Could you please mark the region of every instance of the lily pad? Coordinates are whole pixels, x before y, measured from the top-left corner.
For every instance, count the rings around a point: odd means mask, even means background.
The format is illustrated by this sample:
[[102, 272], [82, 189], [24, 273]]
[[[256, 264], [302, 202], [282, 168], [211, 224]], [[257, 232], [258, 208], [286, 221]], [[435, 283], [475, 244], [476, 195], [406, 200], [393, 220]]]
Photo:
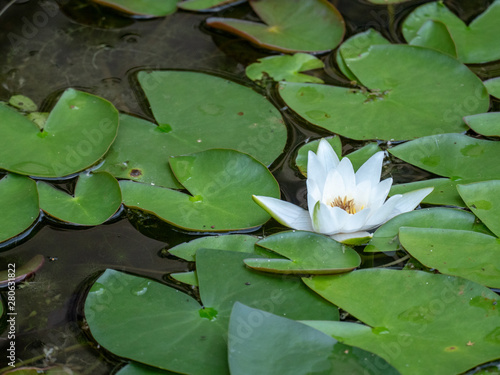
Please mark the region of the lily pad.
[[399, 233], [399, 237], [402, 244], [409, 253], [427, 267], [436, 269], [444, 274], [458, 276], [468, 279], [489, 287], [500, 288], [500, 243], [497, 237], [475, 232], [463, 230], [424, 228], [412, 228], [402, 227]]
[[457, 59], [457, 52], [455, 44], [446, 25], [442, 22], [433, 20], [428, 20], [420, 28], [413, 39], [409, 43], [410, 45], [421, 46], [427, 48], [433, 49], [451, 56]]
[[381, 5], [397, 4], [409, 1], [411, 0], [368, 0], [369, 2], [374, 4]]
[[500, 45], [498, 39], [498, 35], [500, 32], [500, 24], [497, 22], [500, 16], [500, 0], [495, 0], [487, 10], [475, 19], [468, 25], [451, 11], [441, 2], [433, 2], [422, 5], [414, 10], [404, 21], [402, 27], [403, 35], [408, 42], [414, 39], [424, 23], [430, 20], [442, 22], [448, 29], [455, 43], [459, 60], [465, 63], [483, 63], [500, 59]]
[[208, 236], [196, 239], [176, 246], [168, 250], [169, 253], [175, 256], [188, 261], [195, 261], [195, 256], [197, 251], [202, 248], [206, 248], [239, 252], [250, 253], [256, 253], [255, 243], [259, 240], [257, 237], [246, 235], [237, 235]]
[[436, 178], [432, 179], [414, 182], [395, 185], [392, 186], [389, 195], [403, 194], [409, 192], [429, 187], [433, 187], [434, 189], [429, 195], [422, 200], [422, 203], [437, 205], [444, 205], [460, 207], [466, 207], [457, 190], [456, 185], [465, 182], [461, 178], [457, 181], [445, 178]]
[[270, 236], [258, 242], [257, 245], [271, 251], [272, 251], [289, 259], [259, 259], [255, 258], [245, 259], [245, 264], [250, 267], [257, 270], [276, 273], [289, 274], [333, 274], [351, 271], [360, 265], [361, 259], [357, 252], [349, 247], [323, 235], [304, 231], [288, 231], [278, 233]]
[[[356, 89], [324, 85], [284, 82], [280, 83], [280, 94], [288, 106], [299, 115], [313, 124], [346, 137], [359, 140], [371, 139], [404, 140], [433, 134], [461, 132], [467, 129], [461, 117], [487, 111], [489, 106], [489, 97], [481, 81], [467, 67], [451, 57], [435, 51], [407, 45], [374, 45], [358, 58], [345, 60], [348, 67], [366, 88]], [[471, 105], [463, 106], [470, 101]]]
[[115, 373], [115, 375], [174, 375], [178, 374], [168, 371], [159, 369], [154, 367], [148, 366], [133, 362], [125, 366]]
[[8, 104], [24, 112], [32, 112], [37, 111], [38, 107], [30, 98], [22, 95], [13, 95], [9, 100]]
[[[355, 170], [359, 169], [370, 157], [380, 150], [379, 146], [375, 143], [370, 143], [345, 156], [350, 160]], [[299, 149], [295, 162], [301, 174], [307, 177], [308, 152], [312, 151], [316, 154], [320, 140], [315, 140], [307, 143]], [[339, 136], [335, 136], [330, 138], [325, 138], [330, 144], [339, 158], [341, 160], [342, 145]]]
[[381, 33], [373, 29], [367, 29], [369, 30], [354, 35], [341, 44], [336, 54], [336, 61], [338, 66], [344, 75], [353, 81], [357, 81], [356, 77], [346, 64], [345, 60], [356, 59], [368, 52], [369, 48], [373, 45], [386, 45], [391, 44]]
[[423, 374], [429, 371], [442, 375], [453, 375], [461, 373], [479, 364], [500, 358], [500, 314], [496, 305], [500, 297], [494, 292], [483, 286], [462, 278], [417, 271], [400, 271], [385, 269], [364, 269], [345, 274], [333, 276], [317, 276], [303, 280], [310, 288], [366, 324], [342, 322], [304, 322], [320, 330], [349, 345], [356, 346], [381, 356], [403, 374]]
[[233, 149], [249, 154], [266, 165], [270, 165], [282, 152], [286, 143], [287, 131], [279, 111], [266, 99], [249, 88], [221, 78], [201, 73], [181, 71], [156, 71], [152, 72], [140, 72], [138, 78], [151, 106], [152, 111], [159, 127], [145, 120], [121, 114], [120, 130], [116, 141], [106, 156], [104, 165], [99, 169], [109, 172], [118, 178], [124, 178], [171, 188], [181, 188], [168, 165], [168, 158], [214, 148], [226, 148]]
[[182, 283], [187, 284], [193, 286], [199, 286], [199, 282], [197, 276], [196, 271], [185, 271], [187, 272], [172, 273], [171, 272], [170, 277]]
[[500, 237], [500, 180], [492, 180], [462, 185], [458, 185], [457, 188], [459, 193], [467, 205], [472, 211], [496, 236]]
[[78, 172], [94, 164], [106, 153], [116, 136], [118, 125], [118, 113], [112, 104], [105, 100], [93, 95], [71, 89], [67, 89], [60, 98], [51, 112], [42, 131], [33, 122], [9, 106], [0, 103], [0, 117], [2, 121], [2, 139], [3, 145], [0, 151], [0, 167], [9, 171], [21, 174], [42, 177], [61, 177]]
[[279, 185], [266, 167], [248, 155], [232, 150], [213, 149], [189, 155], [170, 158], [170, 165], [178, 181], [188, 190], [189, 194], [169, 189], [131, 181], [120, 181], [123, 197], [123, 202], [126, 206], [140, 209], [152, 213], [175, 226], [192, 231], [214, 232], [246, 229], [258, 227], [266, 222], [269, 218], [268, 214], [253, 202], [252, 198], [255, 194], [280, 198]]
[[493, 136], [500, 137], [500, 112], [488, 112], [464, 117], [464, 120], [469, 127], [477, 133], [482, 135], [489, 136]]
[[307, 1], [295, 0], [268, 0], [264, 1], [250, 1], [249, 3], [264, 23], [259, 23], [243, 20], [215, 17], [207, 19], [207, 25], [233, 33], [250, 41], [260, 47], [283, 52], [324, 52], [334, 49], [341, 41], [345, 32], [345, 26], [343, 18], [336, 8], [326, 0], [311, 0]]
[[0, 242], [5, 241], [19, 234], [24, 231], [33, 224], [39, 215], [39, 201], [36, 184], [34, 181], [26, 177], [13, 174], [8, 174], [0, 180]]
[[119, 356], [171, 371], [196, 375], [219, 375], [228, 374], [227, 351], [228, 321], [232, 307], [236, 301], [292, 319], [338, 319], [338, 313], [336, 308], [306, 288], [299, 279], [268, 276], [247, 269], [242, 263], [247, 254], [207, 249], [199, 249], [196, 258], [202, 305], [188, 295], [157, 282], [108, 269], [94, 284], [85, 303], [85, 314], [92, 334], [99, 344]]
[[177, 6], [182, 9], [192, 11], [217, 11], [223, 8], [234, 5], [239, 4], [245, 0], [186, 0], [178, 3]]
[[94, 2], [120, 11], [137, 17], [147, 18], [158, 17], [162, 17], [174, 13], [177, 9], [177, 2], [180, 0], [91, 0]]
[[500, 163], [497, 162], [500, 155], [500, 142], [477, 139], [459, 134], [442, 134], [422, 138], [399, 145], [389, 150], [391, 154], [411, 164], [441, 176], [450, 177], [457, 181], [459, 178], [466, 179], [494, 179], [500, 177]]
[[234, 306], [231, 314], [229, 326], [229, 364], [232, 375], [245, 375], [249, 374], [270, 375], [280, 374], [295, 375], [311, 374], [320, 375], [345, 374], [398, 374], [395, 370], [382, 359], [368, 352], [342, 344], [331, 337], [302, 323], [274, 315], [267, 312], [249, 307], [237, 302]]
[[40, 181], [37, 184], [40, 200], [40, 207], [48, 214], [62, 221], [82, 225], [98, 225], [103, 223], [113, 216], [120, 206], [122, 200], [120, 187], [115, 178], [108, 173], [104, 172], [98, 172], [90, 174], [81, 174], [78, 178], [74, 195], [69, 195], [62, 191], [47, 183]]
[[478, 222], [473, 214], [462, 210], [441, 207], [422, 209], [401, 214], [395, 217], [384, 224], [375, 231], [372, 238], [369, 243], [364, 249], [365, 252], [386, 252], [400, 250], [401, 246], [398, 236], [399, 230], [402, 227], [432, 228], [451, 229], [474, 231], [484, 233], [489, 233], [488, 229], [482, 224]]
[[489, 94], [494, 97], [498, 99], [500, 99], [500, 77], [496, 77], [485, 81], [483, 82], [488, 91]]
[[0, 287], [4, 287], [8, 286], [10, 281], [11, 282], [17, 283], [21, 282], [31, 275], [39, 270], [43, 265], [45, 260], [43, 255], [36, 255], [31, 259], [27, 262], [19, 266], [18, 267], [16, 263], [16, 267], [14, 270], [10, 269], [2, 270], [0, 272]]
[[274, 56], [270, 56], [256, 60], [258, 61], [250, 65], [246, 68], [246, 74], [248, 78], [254, 81], [262, 80], [266, 75], [276, 81], [303, 82], [323, 83], [322, 79], [309, 75], [300, 73], [300, 72], [323, 68], [324, 64], [321, 60], [314, 56], [303, 53], [297, 53], [292, 56], [286, 55]]

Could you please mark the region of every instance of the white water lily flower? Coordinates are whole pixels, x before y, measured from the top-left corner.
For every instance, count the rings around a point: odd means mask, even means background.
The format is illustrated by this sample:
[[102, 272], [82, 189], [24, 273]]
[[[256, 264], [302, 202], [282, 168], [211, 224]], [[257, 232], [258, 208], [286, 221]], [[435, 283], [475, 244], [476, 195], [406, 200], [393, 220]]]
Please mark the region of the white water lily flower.
[[427, 188], [393, 196], [386, 200], [392, 184], [392, 178], [380, 181], [384, 152], [378, 152], [368, 160], [355, 173], [349, 158], [344, 158], [340, 161], [331, 146], [326, 140], [322, 139], [319, 144], [317, 154], [309, 150], [307, 170], [307, 195], [308, 211], [291, 203], [270, 197], [258, 196], [253, 196], [254, 201], [267, 211], [272, 217], [282, 224], [294, 229], [318, 232], [327, 235], [341, 242], [349, 239], [372, 236], [367, 231], [377, 227], [399, 214], [413, 210], [434, 188]]

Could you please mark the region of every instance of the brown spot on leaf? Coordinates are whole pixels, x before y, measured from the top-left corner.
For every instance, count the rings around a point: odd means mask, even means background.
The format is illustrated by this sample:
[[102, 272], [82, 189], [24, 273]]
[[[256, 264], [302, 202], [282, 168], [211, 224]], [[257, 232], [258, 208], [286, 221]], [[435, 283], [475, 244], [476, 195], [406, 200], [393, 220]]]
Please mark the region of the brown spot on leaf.
[[139, 169], [132, 169], [129, 174], [132, 177], [138, 177], [142, 175], [142, 171]]

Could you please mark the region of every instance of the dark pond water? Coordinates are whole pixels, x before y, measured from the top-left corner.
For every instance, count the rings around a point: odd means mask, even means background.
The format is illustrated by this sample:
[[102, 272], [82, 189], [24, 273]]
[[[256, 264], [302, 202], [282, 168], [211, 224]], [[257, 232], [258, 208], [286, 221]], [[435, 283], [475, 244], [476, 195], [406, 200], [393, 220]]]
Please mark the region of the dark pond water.
[[[143, 68], [196, 70], [223, 76], [241, 83], [252, 85], [245, 77], [244, 70], [247, 64], [269, 54], [240, 39], [209, 30], [204, 24], [207, 14], [179, 12], [165, 18], [150, 20], [132, 20], [83, 1], [19, 1], [0, 16], [0, 100], [8, 100], [12, 94], [23, 94], [30, 97], [45, 110], [50, 109], [58, 95], [66, 88], [73, 87], [101, 96], [111, 101], [119, 110], [153, 120], [135, 79], [135, 72]], [[24, 238], [15, 239], [0, 250], [0, 270], [13, 261], [20, 265], [39, 253], [46, 258], [45, 264], [28, 283], [22, 284], [17, 291], [17, 357], [28, 363], [46, 365], [53, 362], [65, 364], [75, 371], [85, 374], [107, 374], [122, 365], [120, 360], [102, 350], [90, 339], [82, 318], [82, 304], [88, 287], [105, 268], [112, 268], [142, 275], [171, 284], [168, 274], [189, 269], [189, 264], [164, 255], [163, 250], [197, 237], [192, 234], [182, 233], [157, 219], [122, 209], [108, 224], [90, 228], [62, 225], [45, 218]], [[333, 0], [333, 4], [340, 10], [347, 23], [348, 36], [373, 27], [395, 42], [401, 42], [398, 24], [416, 6], [426, 1], [414, 1], [389, 9], [384, 6], [374, 6], [362, 0]], [[293, 166], [294, 152], [307, 139], [330, 134], [311, 128], [287, 111], [283, 111], [290, 132], [285, 154], [271, 166], [286, 199], [297, 204], [305, 203], [305, 183]], [[468, 1], [444, 1], [465, 20], [470, 21], [493, 1], [488, 0]], [[424, 179], [430, 176], [408, 165], [393, 163], [384, 172], [398, 182]], [[348, 81], [337, 72], [332, 54], [321, 55], [327, 66], [321, 78], [332, 84], [348, 85]], [[219, 13], [227, 16], [255, 19], [249, 7], [244, 4]], [[500, 75], [500, 63], [471, 67], [483, 78]], [[398, 258], [397, 253], [393, 256], [364, 257], [363, 267], [386, 263]], [[269, 234], [280, 228], [276, 222], [271, 221], [253, 234]], [[269, 86], [266, 90], [255, 88], [281, 108], [273, 87]], [[0, 337], [0, 369], [5, 365], [5, 331]], [[344, 141], [344, 153], [360, 147], [362, 143]], [[5, 317], [0, 323], [0, 332], [7, 326]], [[0, 9], [9, 2], [0, 0]], [[71, 190], [72, 180], [65, 182]]]

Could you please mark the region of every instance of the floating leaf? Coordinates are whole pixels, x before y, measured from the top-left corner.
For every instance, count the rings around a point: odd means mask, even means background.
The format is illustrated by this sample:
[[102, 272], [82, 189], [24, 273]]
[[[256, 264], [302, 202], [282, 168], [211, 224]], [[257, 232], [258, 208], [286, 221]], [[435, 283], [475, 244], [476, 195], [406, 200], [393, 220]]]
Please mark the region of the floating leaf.
[[349, 345], [356, 346], [381, 356], [403, 374], [415, 374], [424, 373], [430, 369], [436, 374], [453, 375], [461, 373], [479, 364], [500, 358], [500, 315], [497, 305], [498, 295], [487, 288], [465, 279], [419, 271], [400, 271], [385, 269], [365, 269], [335, 276], [317, 276], [307, 279], [303, 279], [306, 284], [322, 296], [348, 312], [367, 325], [344, 322], [305, 322], [313, 327], [320, 330]]
[[434, 189], [429, 195], [422, 200], [422, 203], [438, 205], [445, 205], [461, 207], [466, 207], [457, 190], [456, 185], [464, 182], [463, 180], [459, 181], [454, 181], [450, 179], [442, 178], [436, 178], [427, 180], [395, 185], [391, 186], [390, 195], [402, 194], [428, 187], [433, 187]]
[[245, 0], [185, 0], [177, 4], [178, 8], [191, 11], [217, 11], [223, 8], [234, 5], [239, 4]]
[[249, 253], [256, 253], [255, 243], [258, 241], [258, 238], [250, 235], [224, 235], [222, 236], [208, 236], [196, 239], [176, 246], [168, 250], [170, 254], [188, 261], [195, 261], [195, 255], [197, 251], [202, 248], [206, 248]]
[[141, 363], [132, 362], [125, 366], [115, 373], [115, 375], [174, 375], [178, 374], [168, 371], [159, 369], [154, 367], [142, 365]]
[[282, 52], [325, 52], [333, 49], [338, 46], [344, 36], [345, 28], [344, 20], [336, 8], [326, 0], [311, 0], [307, 1], [295, 0], [268, 0], [264, 1], [250, 1], [249, 3], [264, 23], [257, 23], [244, 20], [212, 17], [206, 20], [209, 26], [233, 33], [250, 41], [261, 47]]
[[446, 25], [440, 21], [428, 20], [420, 28], [413, 39], [409, 43], [410, 45], [421, 46], [427, 48], [433, 49], [451, 56], [457, 59], [457, 53], [455, 44]]
[[109, 152], [101, 169], [109, 172], [119, 178], [125, 178], [171, 188], [181, 188], [168, 166], [168, 157], [182, 155], [214, 148], [226, 148], [233, 149], [249, 154], [266, 165], [271, 164], [281, 153], [286, 143], [287, 131], [279, 111], [266, 99], [249, 88], [221, 78], [201, 73], [180, 71], [156, 71], [154, 72], [140, 72], [138, 78], [145, 92], [159, 126], [144, 120], [125, 115], [121, 116], [120, 130], [116, 141]]
[[256, 60], [258, 61], [246, 67], [246, 74], [248, 78], [255, 81], [262, 80], [265, 74], [275, 81], [304, 82], [323, 83], [322, 79], [309, 75], [300, 73], [300, 72], [322, 68], [325, 66], [322, 61], [316, 57], [305, 53], [297, 53], [292, 56], [286, 55], [274, 56], [270, 56]]
[[170, 276], [171, 277], [176, 280], [183, 283], [193, 286], [199, 286], [199, 282], [197, 276], [196, 271], [186, 271], [188, 272], [171, 273]]
[[115, 178], [108, 173], [104, 172], [99, 172], [90, 174], [81, 174], [78, 179], [75, 190], [74, 196], [68, 194], [40, 180], [37, 184], [38, 190], [40, 197], [40, 207], [48, 214], [62, 221], [83, 225], [98, 225], [103, 223], [113, 216], [120, 206], [122, 201], [120, 187]]
[[229, 365], [232, 375], [244, 375], [251, 374], [268, 375], [282, 374], [293, 375], [314, 374], [318, 375], [345, 374], [394, 374], [398, 373], [380, 358], [368, 352], [339, 343], [331, 337], [304, 324], [249, 307], [237, 302], [234, 306], [231, 315], [229, 325]]
[[[34, 181], [26, 177], [13, 174], [8, 174], [0, 180], [0, 242], [5, 241], [17, 235], [25, 230], [34, 223], [39, 215], [39, 202], [36, 184]], [[4, 144], [3, 148], [8, 146]]]
[[361, 262], [361, 258], [356, 251], [326, 236], [315, 233], [302, 231], [289, 231], [278, 233], [270, 236], [258, 242], [257, 245], [283, 256], [289, 259], [245, 259], [245, 264], [250, 267], [262, 271], [287, 274], [332, 274], [350, 271], [359, 266]]
[[7, 371], [2, 374], [7, 375], [37, 375], [41, 374], [50, 375], [78, 375], [83, 373], [70, 370], [67, 366], [59, 365], [54, 366], [43, 367], [30, 367], [26, 366], [20, 367]]
[[409, 1], [411, 0], [368, 0], [369, 2], [374, 4], [381, 5], [397, 4]]
[[[489, 97], [481, 81], [467, 67], [451, 57], [435, 51], [407, 45], [377, 45], [371, 46], [368, 52], [355, 59], [344, 60], [348, 67], [367, 89], [354, 89], [325, 85], [281, 82], [279, 92], [288, 106], [307, 121], [333, 132], [357, 140], [371, 139], [404, 140], [432, 134], [461, 132], [467, 129], [461, 117], [468, 115], [487, 111], [489, 104]], [[462, 105], [472, 100], [474, 105]]]
[[485, 81], [483, 82], [488, 91], [489, 94], [494, 97], [498, 99], [500, 99], [500, 77], [496, 77]]
[[22, 111], [27, 112], [32, 112], [37, 111], [38, 107], [30, 98], [22, 95], [13, 95], [9, 100], [8, 104]]
[[400, 241], [398, 237], [399, 229], [405, 227], [456, 229], [474, 231], [485, 233], [489, 232], [486, 227], [476, 221], [475, 216], [468, 212], [461, 210], [441, 207], [416, 210], [401, 214], [395, 217], [384, 224], [375, 231], [371, 240], [364, 250], [366, 252], [384, 252], [395, 251], [401, 249]]
[[155, 186], [129, 181], [120, 181], [124, 204], [129, 207], [137, 208], [150, 212], [173, 225], [187, 230], [209, 232], [237, 230], [257, 227], [265, 223], [269, 218], [268, 214], [252, 201], [252, 195], [261, 195], [279, 198], [279, 186], [274, 178], [267, 168], [250, 156], [233, 150], [215, 149], [189, 155], [170, 158], [170, 165], [178, 181], [187, 189], [190, 194]]
[[21, 174], [42, 177], [60, 177], [72, 174], [87, 168], [99, 160], [107, 151], [116, 136], [118, 125], [118, 113], [112, 104], [101, 98], [82, 92], [71, 89], [67, 89], [60, 98], [50, 114], [42, 131], [30, 120], [13, 109], [0, 103], [0, 117], [3, 123], [2, 128], [2, 135], [3, 145], [0, 151], [0, 168]]
[[157, 282], [108, 269], [94, 284], [85, 303], [85, 314], [92, 334], [99, 344], [119, 356], [135, 360], [145, 364], [181, 373], [209, 375], [221, 375], [229, 373], [227, 362], [227, 339], [228, 321], [232, 307], [236, 301], [292, 319], [337, 319], [338, 313], [335, 307], [307, 289], [298, 279], [268, 276], [247, 269], [242, 263], [247, 254], [200, 248], [196, 256], [202, 306], [192, 297]]
[[478, 182], [465, 185], [458, 185], [457, 188], [460, 195], [467, 205], [472, 211], [496, 236], [500, 237], [500, 180], [492, 180], [490, 181]]
[[[500, 24], [497, 22], [500, 16], [500, 0], [495, 0], [487, 10], [467, 25], [466, 23], [459, 18], [441, 2], [433, 2], [422, 5], [414, 10], [405, 20], [402, 27], [403, 35], [408, 42], [414, 39], [424, 23], [430, 20], [442, 22], [448, 29], [455, 43], [459, 60], [465, 63], [483, 63], [500, 59], [500, 52], [498, 38], [500, 31]], [[430, 40], [433, 44], [436, 41]]]
[[179, 0], [107, 0], [91, 0], [94, 2], [120, 11], [138, 17], [150, 18], [155, 17], [162, 17], [174, 13], [177, 9], [177, 3]]
[[44, 257], [41, 255], [37, 255], [25, 263], [21, 265], [16, 264], [15, 269], [9, 268], [0, 271], [0, 287], [4, 287], [8, 286], [9, 282], [17, 283], [21, 282], [31, 275], [36, 272], [41, 268], [44, 263]]
[[493, 288], [500, 288], [500, 243], [498, 238], [481, 233], [463, 230], [424, 228], [412, 228], [402, 227], [399, 233], [399, 237], [402, 244], [409, 253], [427, 267], [436, 269], [445, 274], [459, 276]]
[[431, 172], [442, 176], [451, 177], [455, 180], [464, 179], [494, 179], [500, 177], [500, 163], [497, 162], [500, 155], [500, 142], [477, 139], [459, 134], [441, 134], [422, 138], [399, 145], [389, 150], [391, 154], [411, 164]]
[[373, 45], [386, 45], [391, 43], [377, 31], [373, 29], [368, 29], [367, 31], [360, 33], [354, 35], [341, 44], [336, 54], [336, 60], [337, 64], [344, 75], [353, 81], [357, 81], [356, 77], [346, 64], [344, 60], [356, 59], [368, 52], [369, 48]]
[[500, 136], [500, 112], [488, 112], [464, 117], [464, 120], [469, 127], [477, 133], [482, 135], [489, 136]]

